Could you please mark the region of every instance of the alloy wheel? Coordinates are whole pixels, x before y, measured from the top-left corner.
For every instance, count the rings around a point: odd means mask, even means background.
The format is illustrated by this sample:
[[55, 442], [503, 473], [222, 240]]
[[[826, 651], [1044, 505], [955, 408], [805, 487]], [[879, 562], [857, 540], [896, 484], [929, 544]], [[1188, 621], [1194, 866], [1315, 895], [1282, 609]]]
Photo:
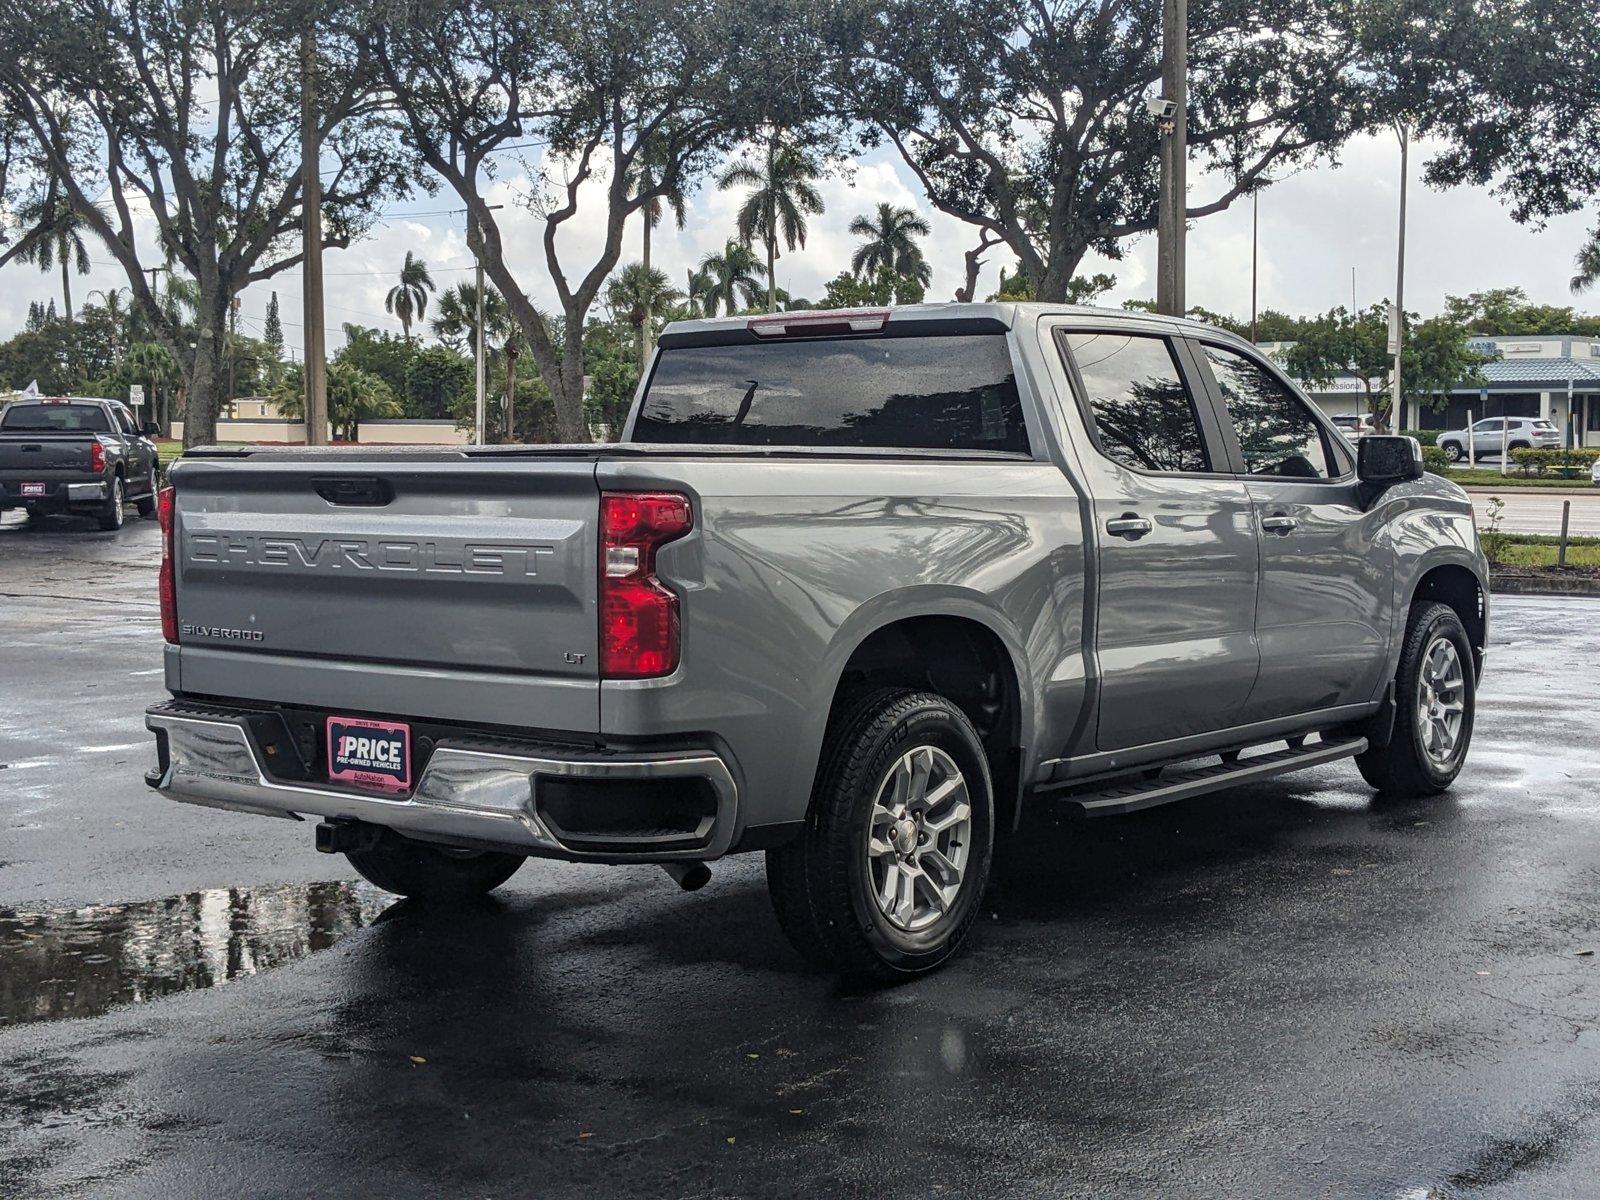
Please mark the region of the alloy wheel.
[[965, 874], [972, 837], [972, 811], [966, 780], [952, 758], [940, 748], [922, 745], [905, 752], [888, 772], [875, 798], [868, 825], [866, 852], [874, 900], [883, 916], [895, 927], [906, 932], [918, 932], [934, 924], [956, 904]]

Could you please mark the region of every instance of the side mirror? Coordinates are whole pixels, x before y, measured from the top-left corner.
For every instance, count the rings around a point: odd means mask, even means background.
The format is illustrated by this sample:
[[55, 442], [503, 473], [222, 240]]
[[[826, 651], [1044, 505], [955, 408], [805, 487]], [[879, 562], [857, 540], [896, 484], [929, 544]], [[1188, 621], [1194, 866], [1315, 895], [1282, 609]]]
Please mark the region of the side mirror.
[[1394, 437], [1387, 434], [1369, 434], [1356, 444], [1356, 477], [1369, 487], [1380, 489], [1422, 478], [1422, 444], [1413, 437]]
[[145, 436], [154, 438], [160, 435], [160, 427], [158, 423], [154, 421], [145, 421], [140, 426], [140, 432]]

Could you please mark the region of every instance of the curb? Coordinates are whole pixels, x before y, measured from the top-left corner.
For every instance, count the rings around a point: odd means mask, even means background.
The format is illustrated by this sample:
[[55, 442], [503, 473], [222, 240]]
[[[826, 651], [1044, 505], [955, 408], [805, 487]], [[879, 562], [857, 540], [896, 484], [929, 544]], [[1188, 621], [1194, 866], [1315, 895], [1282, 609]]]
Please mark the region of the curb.
[[1586, 488], [1578, 487], [1539, 487], [1510, 485], [1501, 487], [1473, 483], [1475, 484], [1456, 484], [1469, 494], [1507, 494], [1559, 496], [1600, 496], [1600, 487], [1592, 486]]
[[1551, 572], [1542, 572], [1535, 574], [1511, 574], [1490, 571], [1490, 592], [1494, 594], [1600, 597], [1600, 576], [1588, 575], [1562, 575]]

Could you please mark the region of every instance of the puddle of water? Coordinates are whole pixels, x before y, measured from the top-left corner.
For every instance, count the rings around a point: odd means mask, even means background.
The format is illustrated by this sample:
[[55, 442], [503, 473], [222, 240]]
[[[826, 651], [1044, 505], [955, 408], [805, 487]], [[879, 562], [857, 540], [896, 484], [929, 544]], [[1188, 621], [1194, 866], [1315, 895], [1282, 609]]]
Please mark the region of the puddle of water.
[[366, 885], [340, 881], [265, 888], [212, 889], [154, 901], [38, 912], [0, 909], [0, 1027], [60, 1019], [96, 1016], [117, 1005], [142, 1002], [174, 993], [217, 986], [323, 950], [345, 935], [372, 923], [396, 898]]

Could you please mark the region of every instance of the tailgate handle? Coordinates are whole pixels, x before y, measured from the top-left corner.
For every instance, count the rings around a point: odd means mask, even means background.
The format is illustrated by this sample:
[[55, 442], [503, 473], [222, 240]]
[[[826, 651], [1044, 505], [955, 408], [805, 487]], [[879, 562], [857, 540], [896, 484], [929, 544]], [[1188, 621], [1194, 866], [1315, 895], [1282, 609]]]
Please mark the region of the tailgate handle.
[[381, 506], [390, 503], [393, 498], [393, 489], [386, 481], [374, 478], [339, 478], [313, 481], [313, 486], [318, 495], [331, 504], [353, 506]]

